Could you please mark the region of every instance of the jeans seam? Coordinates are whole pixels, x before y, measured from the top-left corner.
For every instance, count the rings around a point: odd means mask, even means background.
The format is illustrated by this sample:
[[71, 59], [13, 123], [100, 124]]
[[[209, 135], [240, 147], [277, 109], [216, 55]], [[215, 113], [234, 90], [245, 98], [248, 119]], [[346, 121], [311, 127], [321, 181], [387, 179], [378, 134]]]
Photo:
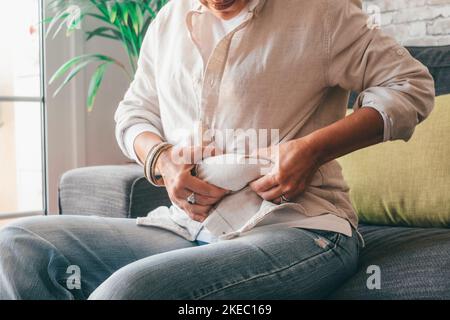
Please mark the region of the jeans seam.
[[296, 266], [311, 262], [313, 260], [331, 252], [335, 252], [337, 245], [341, 240], [340, 237], [333, 246], [328, 248], [327, 250], [319, 253], [304, 260], [299, 261], [285, 267], [280, 268], [264, 273], [253, 276], [247, 279], [230, 284], [218, 289], [212, 291], [195, 298], [195, 300], [200, 300], [205, 298], [213, 294], [236, 286], [242, 284], [255, 280], [269, 276], [271, 276], [289, 269]]

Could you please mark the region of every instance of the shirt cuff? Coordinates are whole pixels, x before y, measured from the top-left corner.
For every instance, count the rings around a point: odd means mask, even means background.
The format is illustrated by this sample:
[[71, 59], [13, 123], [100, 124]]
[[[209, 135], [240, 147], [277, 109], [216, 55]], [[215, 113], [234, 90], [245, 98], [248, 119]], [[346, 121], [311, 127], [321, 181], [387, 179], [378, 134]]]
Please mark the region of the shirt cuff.
[[385, 111], [381, 110], [382, 109], [373, 104], [373, 105], [369, 103], [367, 104], [366, 104], [362, 107], [368, 107], [374, 109], [379, 112], [383, 119], [384, 124], [384, 128], [383, 141], [385, 142], [390, 141], [392, 137], [391, 134], [392, 127], [392, 123], [390, 118]]
[[141, 123], [143, 124], [137, 124], [132, 126], [125, 131], [124, 136], [124, 141], [125, 147], [131, 159], [137, 162], [138, 164], [143, 165], [136, 154], [135, 150], [134, 149], [134, 143], [136, 138], [141, 134], [145, 132], [149, 132], [154, 133], [155, 131], [153, 126], [152, 125]]

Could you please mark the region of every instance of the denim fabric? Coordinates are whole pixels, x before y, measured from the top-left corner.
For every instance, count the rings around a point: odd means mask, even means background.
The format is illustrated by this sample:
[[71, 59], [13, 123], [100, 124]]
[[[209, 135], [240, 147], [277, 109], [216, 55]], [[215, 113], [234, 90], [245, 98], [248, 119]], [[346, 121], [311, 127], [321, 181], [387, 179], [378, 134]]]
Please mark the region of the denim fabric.
[[[94, 217], [57, 216], [22, 219], [0, 230], [0, 299], [118, 299], [289, 299], [326, 297], [349, 278], [356, 271], [359, 248], [356, 232], [351, 238], [332, 232], [312, 231], [296, 228], [265, 231], [253, 231], [237, 239], [201, 246], [162, 229], [137, 227], [134, 220]], [[69, 288], [68, 282], [72, 279], [71, 266], [80, 270], [81, 289]]]

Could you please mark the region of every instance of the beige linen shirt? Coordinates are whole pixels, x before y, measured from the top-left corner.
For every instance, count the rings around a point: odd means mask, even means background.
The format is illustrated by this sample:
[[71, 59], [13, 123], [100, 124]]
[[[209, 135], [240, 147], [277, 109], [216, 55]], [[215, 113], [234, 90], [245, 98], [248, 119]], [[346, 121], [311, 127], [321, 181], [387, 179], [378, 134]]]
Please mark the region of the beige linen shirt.
[[[124, 141], [124, 131], [136, 124], [150, 124], [153, 132], [172, 144], [182, 144], [186, 137], [182, 132], [192, 132], [199, 122], [204, 126], [219, 131], [230, 129], [255, 130], [278, 130], [282, 142], [301, 137], [330, 124], [344, 117], [350, 89], [361, 92], [355, 105], [355, 109], [365, 106], [375, 108], [387, 118], [390, 124], [388, 140], [410, 139], [416, 125], [426, 118], [432, 109], [434, 100], [434, 85], [428, 70], [392, 39], [377, 29], [367, 28], [368, 17], [361, 11], [361, 2], [356, 0], [259, 0], [245, 21], [220, 41], [207, 62], [203, 61], [192, 32], [193, 17], [204, 10], [197, 0], [172, 0], [159, 14], [150, 27], [144, 42], [136, 76], [116, 113], [117, 140], [124, 153], [129, 156]], [[356, 228], [357, 218], [351, 204], [339, 164], [333, 160], [321, 167], [314, 178], [314, 182], [302, 195], [292, 200], [296, 209], [306, 216], [318, 216], [330, 214], [346, 219]]]

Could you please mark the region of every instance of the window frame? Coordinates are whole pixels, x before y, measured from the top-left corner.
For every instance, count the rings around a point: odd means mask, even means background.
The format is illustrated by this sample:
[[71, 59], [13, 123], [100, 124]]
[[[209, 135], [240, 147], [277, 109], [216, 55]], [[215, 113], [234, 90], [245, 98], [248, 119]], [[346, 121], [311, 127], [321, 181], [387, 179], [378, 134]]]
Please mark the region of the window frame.
[[39, 103], [40, 107], [41, 146], [41, 161], [42, 183], [42, 210], [38, 211], [22, 212], [19, 211], [11, 213], [0, 213], [0, 220], [29, 216], [44, 215], [48, 215], [48, 181], [47, 174], [48, 170], [47, 163], [47, 122], [46, 105], [45, 60], [45, 46], [44, 42], [45, 32], [44, 23], [40, 23], [44, 20], [44, 0], [37, 0], [38, 2], [39, 35], [39, 61], [40, 77], [39, 82], [40, 92], [40, 96], [0, 96], [0, 102], [32, 102]]

